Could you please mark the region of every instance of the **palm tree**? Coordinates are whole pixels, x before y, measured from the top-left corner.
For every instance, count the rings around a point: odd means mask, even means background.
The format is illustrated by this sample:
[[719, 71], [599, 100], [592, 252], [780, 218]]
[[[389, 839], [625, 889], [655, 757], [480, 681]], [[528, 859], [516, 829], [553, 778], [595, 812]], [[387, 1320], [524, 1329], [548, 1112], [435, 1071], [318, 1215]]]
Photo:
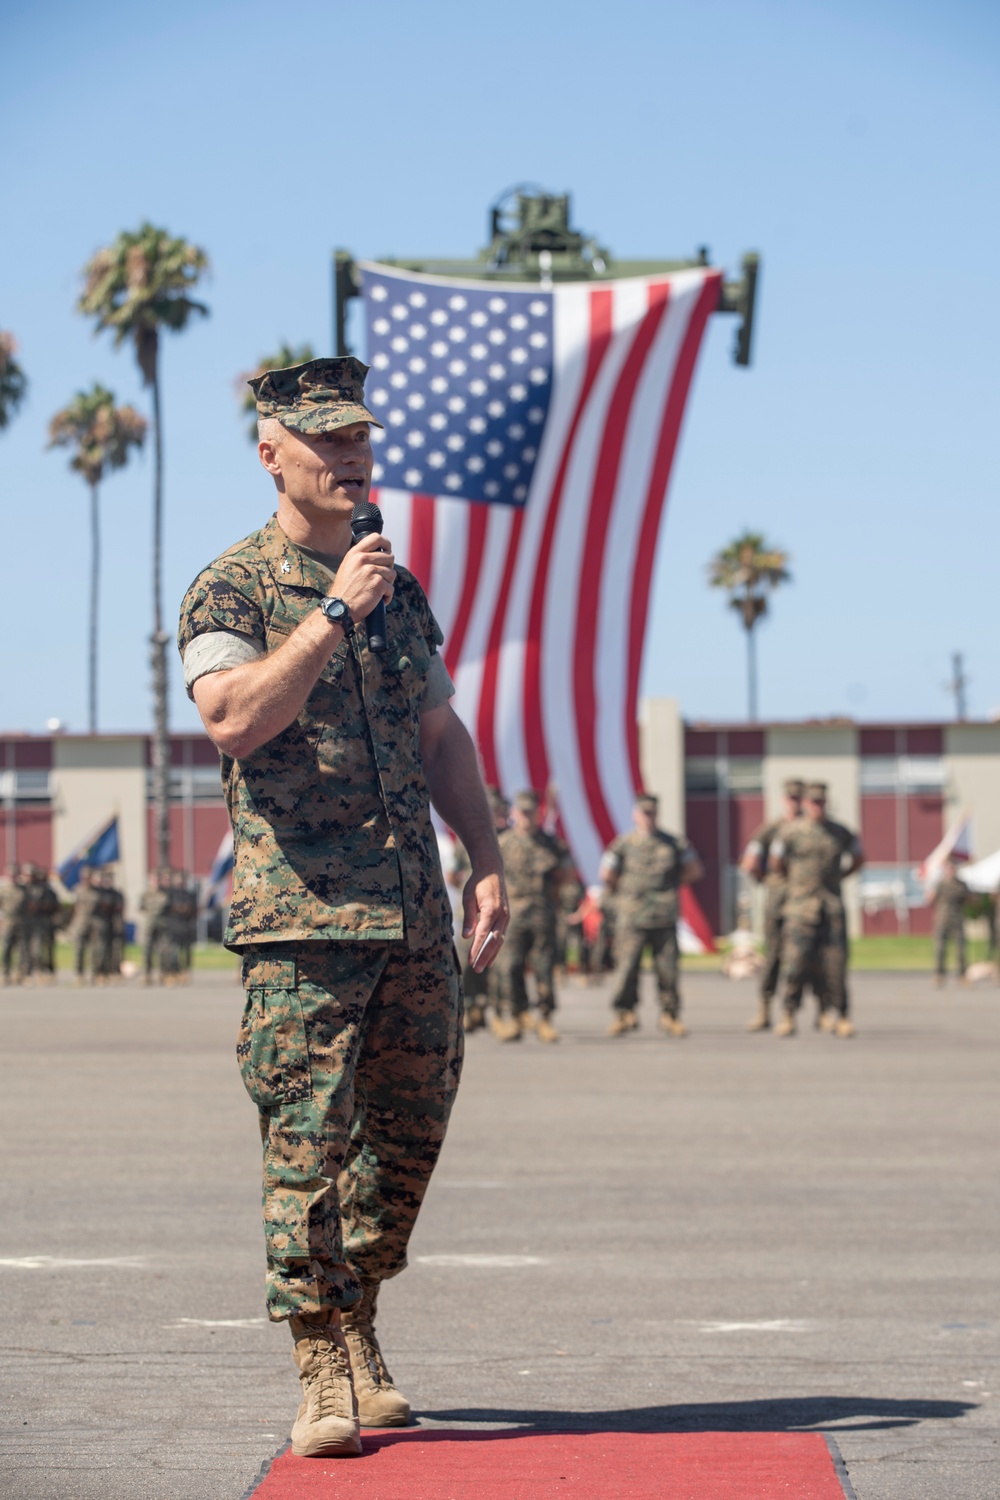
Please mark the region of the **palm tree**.
[[89, 628], [88, 713], [90, 734], [96, 733], [98, 725], [97, 689], [98, 681], [98, 610], [100, 558], [99, 486], [107, 473], [125, 466], [131, 449], [142, 447], [148, 426], [145, 418], [131, 406], [116, 407], [113, 393], [96, 382], [90, 391], [77, 393], [68, 406], [55, 414], [49, 425], [49, 447], [69, 447], [74, 451], [69, 461], [71, 469], [81, 474], [90, 491], [91, 564]]
[[112, 244], [98, 251], [83, 269], [84, 288], [77, 305], [79, 311], [96, 319], [96, 331], [111, 330], [115, 346], [132, 342], [144, 385], [151, 389], [154, 444], [153, 550], [153, 625], [151, 657], [154, 703], [153, 778], [154, 824], [158, 863], [167, 865], [169, 852], [169, 759], [167, 649], [168, 637], [162, 626], [162, 527], [163, 491], [162, 420], [159, 375], [159, 354], [161, 330], [182, 331], [195, 313], [207, 316], [208, 308], [189, 294], [209, 266], [205, 251], [146, 222], [135, 232], [121, 232]]
[[27, 389], [27, 379], [16, 358], [18, 347], [14, 337], [10, 332], [0, 331], [0, 429], [6, 427], [14, 413], [24, 399]]
[[757, 669], [754, 630], [757, 623], [767, 612], [769, 594], [781, 584], [791, 580], [787, 565], [790, 559], [787, 553], [767, 542], [762, 534], [746, 530], [713, 557], [708, 568], [710, 586], [725, 589], [730, 595], [729, 604], [739, 614], [746, 633], [748, 682], [748, 716], [751, 723], [757, 720]]
[[315, 355], [312, 347], [308, 342], [296, 347], [283, 342], [274, 355], [260, 359], [255, 368], [240, 375], [235, 382], [237, 395], [242, 410], [248, 417], [247, 432], [251, 441], [257, 443], [256, 401], [252, 391], [247, 386], [247, 382], [260, 376], [269, 370], [282, 369], [301, 364], [313, 359]]

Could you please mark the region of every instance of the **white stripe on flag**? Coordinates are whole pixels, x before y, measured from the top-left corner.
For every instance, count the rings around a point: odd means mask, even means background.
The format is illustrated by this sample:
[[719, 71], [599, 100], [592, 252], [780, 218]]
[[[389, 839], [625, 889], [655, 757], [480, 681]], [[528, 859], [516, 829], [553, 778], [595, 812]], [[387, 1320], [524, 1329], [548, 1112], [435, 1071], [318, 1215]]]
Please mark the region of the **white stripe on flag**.
[[457, 673], [454, 707], [476, 741], [484, 663], [507, 553], [510, 531], [516, 513], [512, 507], [497, 505], [488, 507], [486, 539], [480, 575], [465, 640], [461, 663]]
[[625, 443], [613, 506], [601, 585], [595, 673], [597, 688], [597, 748], [601, 782], [612, 818], [620, 830], [629, 827], [633, 795], [627, 724], [630, 619], [629, 602], [640, 536], [642, 503], [649, 486], [656, 448], [649, 435], [660, 431], [671, 391], [677, 359], [704, 281], [699, 272], [672, 276], [669, 302], [638, 383], [629, 416]]
[[554, 363], [560, 374], [552, 398], [526, 509], [517, 561], [504, 624], [504, 639], [497, 690], [497, 756], [501, 785], [512, 793], [532, 786], [526, 743], [524, 680], [526, 635], [539, 552], [553, 490], [585, 372], [589, 335], [589, 289], [584, 286], [571, 286], [555, 292]]
[[427, 589], [428, 596], [437, 602], [432, 607], [447, 644], [451, 638], [468, 564], [469, 523], [471, 507], [469, 502], [442, 497], [435, 499], [433, 554], [432, 570]]

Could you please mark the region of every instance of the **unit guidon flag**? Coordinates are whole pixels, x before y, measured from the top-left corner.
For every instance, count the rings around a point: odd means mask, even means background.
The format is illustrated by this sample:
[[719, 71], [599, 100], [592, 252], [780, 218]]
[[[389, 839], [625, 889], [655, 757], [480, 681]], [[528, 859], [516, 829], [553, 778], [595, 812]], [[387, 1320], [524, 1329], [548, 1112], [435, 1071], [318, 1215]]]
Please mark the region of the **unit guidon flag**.
[[638, 686], [657, 535], [686, 399], [707, 318], [718, 304], [721, 272], [708, 269], [601, 283], [531, 284], [456, 282], [362, 262], [361, 270], [368, 343], [367, 399], [386, 428], [376, 438], [375, 494], [398, 559], [422, 581], [445, 635], [445, 659], [458, 688], [454, 705], [479, 746], [487, 779], [507, 791], [556, 785], [565, 832], [582, 876], [594, 880], [605, 845], [631, 825], [632, 795], [641, 785], [637, 724]]

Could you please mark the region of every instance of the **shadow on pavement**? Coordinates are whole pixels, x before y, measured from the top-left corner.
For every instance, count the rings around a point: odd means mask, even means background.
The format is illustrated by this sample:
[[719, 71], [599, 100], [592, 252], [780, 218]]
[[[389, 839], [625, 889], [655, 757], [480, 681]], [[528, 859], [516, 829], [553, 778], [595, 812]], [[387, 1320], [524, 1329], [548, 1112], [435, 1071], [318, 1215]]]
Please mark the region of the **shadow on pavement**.
[[837, 1426], [851, 1430], [876, 1430], [912, 1426], [922, 1421], [955, 1419], [976, 1408], [970, 1401], [907, 1400], [842, 1396], [817, 1396], [754, 1401], [664, 1405], [604, 1411], [527, 1410], [477, 1407], [424, 1410], [415, 1415], [433, 1422], [517, 1424], [519, 1428], [602, 1431], [666, 1432], [783, 1431]]

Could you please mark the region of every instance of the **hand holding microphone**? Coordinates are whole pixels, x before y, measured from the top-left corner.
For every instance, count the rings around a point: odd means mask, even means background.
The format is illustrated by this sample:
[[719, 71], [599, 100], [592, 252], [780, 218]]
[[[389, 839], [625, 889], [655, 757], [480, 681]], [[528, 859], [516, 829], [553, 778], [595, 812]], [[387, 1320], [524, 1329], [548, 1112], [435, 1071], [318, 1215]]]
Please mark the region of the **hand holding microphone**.
[[376, 506], [360, 501], [355, 511], [374, 512], [374, 518], [366, 514], [360, 519], [369, 529], [353, 532], [354, 542], [339, 568], [329, 597], [344, 601], [354, 622], [368, 619], [369, 646], [374, 650], [386, 650], [385, 602], [392, 597], [395, 574], [393, 554], [381, 535], [381, 515]]
[[[355, 543], [368, 536], [381, 535], [383, 527], [383, 518], [378, 506], [366, 499], [357, 502], [353, 508], [351, 526], [353, 539]], [[386, 627], [385, 600], [382, 596], [368, 615], [366, 623], [369, 649], [373, 652], [380, 653], [386, 650]]]

